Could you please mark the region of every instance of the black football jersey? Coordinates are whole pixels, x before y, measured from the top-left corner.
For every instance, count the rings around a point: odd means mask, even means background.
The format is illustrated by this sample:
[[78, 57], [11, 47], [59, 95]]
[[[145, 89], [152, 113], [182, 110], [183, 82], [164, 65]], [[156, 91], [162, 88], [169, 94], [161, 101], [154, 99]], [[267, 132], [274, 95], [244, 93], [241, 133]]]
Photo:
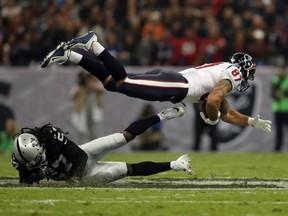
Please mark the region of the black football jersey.
[[13, 155], [12, 160], [13, 165], [19, 172], [20, 182], [27, 183], [39, 182], [41, 179], [45, 178], [64, 181], [73, 176], [81, 177], [84, 171], [88, 155], [72, 141], [66, 137], [62, 131], [55, 128], [51, 126], [49, 127], [45, 126], [45, 128], [42, 128], [40, 132], [37, 137], [40, 144], [42, 144], [45, 150], [46, 160], [40, 168], [36, 168], [32, 170], [28, 170], [25, 166], [19, 163]]

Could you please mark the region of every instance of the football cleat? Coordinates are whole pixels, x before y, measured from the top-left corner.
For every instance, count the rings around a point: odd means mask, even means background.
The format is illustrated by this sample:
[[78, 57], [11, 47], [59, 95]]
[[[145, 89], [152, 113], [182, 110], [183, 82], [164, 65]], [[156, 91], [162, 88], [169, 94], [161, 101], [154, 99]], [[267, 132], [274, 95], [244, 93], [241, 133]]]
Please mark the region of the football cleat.
[[193, 171], [192, 170], [191, 163], [190, 165], [191, 161], [188, 155], [186, 154], [185, 154], [181, 156], [175, 161], [175, 165], [173, 169], [175, 171], [184, 171], [190, 175], [191, 175]]
[[65, 50], [75, 48], [83, 48], [89, 51], [93, 50], [92, 49], [92, 46], [93, 42], [97, 42], [97, 37], [95, 32], [91, 31], [84, 35], [73, 39], [67, 42], [64, 48]]
[[185, 111], [183, 107], [172, 107], [174, 108], [169, 108], [160, 112], [158, 115], [161, 121], [166, 121], [171, 119], [180, 117], [184, 115]]
[[41, 67], [43, 68], [51, 64], [58, 62], [58, 63], [62, 64], [68, 61], [70, 54], [71, 51], [69, 49], [68, 51], [64, 50], [65, 42], [61, 42], [54, 50], [49, 53], [48, 54], [40, 64]]

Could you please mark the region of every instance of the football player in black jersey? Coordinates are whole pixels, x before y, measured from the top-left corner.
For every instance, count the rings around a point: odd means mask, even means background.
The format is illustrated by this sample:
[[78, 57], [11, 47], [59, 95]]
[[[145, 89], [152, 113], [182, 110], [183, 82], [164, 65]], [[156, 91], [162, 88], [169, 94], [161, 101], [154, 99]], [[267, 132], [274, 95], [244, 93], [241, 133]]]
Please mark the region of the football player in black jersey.
[[53, 127], [50, 123], [38, 128], [23, 128], [19, 134], [15, 135], [14, 142], [14, 148], [12, 158], [12, 164], [19, 172], [19, 177], [20, 183], [25, 183], [29, 184], [36, 183], [43, 179], [50, 179], [58, 181], [66, 181], [77, 182], [81, 181], [110, 182], [128, 176], [141, 176], [150, 175], [170, 170], [182, 170], [190, 174], [192, 173], [190, 162], [188, 155], [183, 155], [176, 160], [169, 162], [157, 163], [148, 161], [139, 163], [134, 163], [98, 161], [102, 158], [109, 152], [126, 144], [151, 126], [159, 122], [183, 116], [185, 111], [182, 107], [174, 107], [162, 111], [158, 114], [152, 117], [142, 120], [138, 120], [132, 123], [121, 133], [116, 133], [96, 139], [82, 145], [77, 145], [71, 140], [67, 138], [66, 133], [59, 128]]

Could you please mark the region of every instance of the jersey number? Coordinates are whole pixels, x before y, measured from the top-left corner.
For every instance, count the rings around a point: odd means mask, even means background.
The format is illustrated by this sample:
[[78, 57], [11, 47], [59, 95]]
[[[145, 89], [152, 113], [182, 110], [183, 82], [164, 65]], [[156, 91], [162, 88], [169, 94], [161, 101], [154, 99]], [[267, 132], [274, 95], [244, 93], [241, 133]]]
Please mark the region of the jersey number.
[[64, 136], [63, 133], [57, 132], [57, 139], [62, 142], [64, 140]]
[[[212, 63], [204, 64], [200, 66], [196, 67], [196, 69], [200, 69], [210, 67], [221, 64], [223, 62], [214, 62], [216, 63]], [[240, 73], [240, 77], [235, 79], [235, 81], [241, 81], [242, 79], [242, 77], [239, 70], [235, 69], [230, 73], [235, 77], [238, 76]]]

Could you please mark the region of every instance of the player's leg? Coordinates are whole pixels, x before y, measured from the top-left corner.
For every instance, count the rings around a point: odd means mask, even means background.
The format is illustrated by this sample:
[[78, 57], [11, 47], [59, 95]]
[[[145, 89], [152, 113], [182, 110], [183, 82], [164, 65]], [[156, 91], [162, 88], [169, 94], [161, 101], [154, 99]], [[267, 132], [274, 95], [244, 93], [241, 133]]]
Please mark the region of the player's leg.
[[[60, 64], [64, 63], [68, 61], [78, 65], [82, 67], [100, 80], [103, 84], [104, 85], [112, 79], [112, 77], [105, 66], [101, 63], [99, 61], [95, 55], [89, 52], [82, 49], [66, 50], [64, 48], [66, 43], [65, 42], [61, 42], [54, 50], [49, 53], [48, 54], [40, 64], [43, 68], [51, 64], [56, 63], [60, 63]], [[124, 79], [122, 78], [126, 77], [126, 72], [123, 74], [119, 74], [119, 79]], [[116, 82], [115, 85], [116, 87]]]
[[192, 168], [190, 162], [191, 162], [189, 156], [186, 154], [178, 158], [177, 160], [169, 162], [153, 162], [149, 161], [137, 163], [127, 164], [128, 170], [127, 176], [143, 176], [152, 175], [157, 173], [164, 172], [169, 170], [180, 171], [184, 171], [188, 173], [188, 174], [192, 174]]
[[[170, 101], [176, 103], [184, 99], [187, 94], [188, 90], [188, 83], [184, 77], [180, 74], [176, 72], [169, 71], [161, 69], [154, 69], [143, 74], [128, 74], [128, 77], [126, 77], [126, 72], [116, 73], [112, 74], [112, 68], [108, 69], [108, 67], [99, 62], [97, 58], [92, 56], [89, 52], [83, 50], [81, 51], [77, 50], [76, 52], [72, 51], [69, 60], [79, 65], [96, 77], [102, 82], [104, 87], [109, 91], [113, 91], [121, 93], [131, 97], [138, 98], [149, 101]], [[108, 51], [105, 55], [109, 56]]]
[[142, 74], [135, 74], [131, 75], [129, 74], [122, 84], [117, 87], [117, 91], [131, 97], [139, 98], [144, 100], [151, 101], [169, 101], [175, 103], [182, 101], [186, 97], [188, 90], [189, 86], [187, 81], [181, 74], [174, 71], [169, 71], [161, 68], [157, 68]]
[[172, 108], [166, 109], [156, 115], [149, 118], [135, 121], [128, 126], [122, 133], [116, 133], [103, 137], [93, 140], [87, 143], [80, 146], [87, 154], [93, 156], [95, 160], [99, 160], [104, 156], [111, 151], [120, 147], [126, 144], [130, 141], [153, 125], [161, 121], [164, 121], [180, 117], [184, 115], [185, 111], [182, 107], [176, 107]]
[[125, 69], [116, 58], [115, 58], [97, 41], [97, 37], [95, 33], [91, 31], [84, 35], [73, 39], [66, 43], [64, 49], [69, 50], [67, 49], [78, 48], [83, 48], [89, 51], [91, 51], [101, 60], [112, 76], [117, 84], [121, 84], [125, 79], [127, 77]]
[[[128, 96], [150, 101], [170, 101], [174, 103], [180, 102], [187, 94], [189, 85], [186, 79], [180, 74], [175, 72], [171, 73], [168, 73], [160, 69], [153, 70], [152, 72], [143, 74], [135, 74], [128, 78], [124, 67], [97, 41], [97, 37], [95, 35], [88, 33], [87, 35], [74, 39], [67, 43], [61, 43], [56, 49], [49, 53], [41, 64], [41, 67], [45, 67], [50, 64], [57, 62], [70, 61], [81, 66], [99, 79], [107, 90], [112, 91], [116, 91], [127, 95]], [[81, 54], [72, 50], [64, 50], [76, 47], [83, 47], [94, 52], [104, 64], [101, 63], [94, 58], [89, 57], [87, 53], [83, 52]]]
[[[120, 64], [118, 60], [111, 55], [97, 40], [96, 32], [90, 32], [86, 34], [77, 38], [73, 39], [66, 44], [64, 48], [69, 49], [77, 47], [84, 48], [87, 50], [92, 51], [103, 63], [113, 78], [109, 77], [103, 83], [107, 90], [120, 92], [129, 96], [146, 100], [151, 101], [170, 101], [174, 103], [178, 102], [185, 98], [187, 94], [188, 88], [188, 83], [184, 77], [180, 74], [175, 72], [171, 73], [162, 73], [162, 70], [153, 71], [153, 73], [147, 73], [140, 75], [134, 74], [133, 77], [128, 78], [124, 67]], [[85, 57], [78, 63], [83, 66], [89, 63]], [[97, 77], [98, 70], [87, 70], [91, 73]]]
[[129, 164], [124, 162], [105, 162], [101, 161], [97, 162], [92, 160], [88, 161], [85, 170], [84, 174], [81, 181], [90, 181], [106, 183], [114, 181], [123, 178], [127, 176], [146, 176], [154, 174], [171, 170], [178, 171], [184, 171], [188, 173], [188, 174], [192, 174], [192, 169], [188, 155], [183, 155], [176, 160], [169, 162], [153, 162], [149, 161], [138, 163]]
[[146, 119], [143, 119], [135, 121], [128, 126], [123, 132], [124, 135], [127, 141], [128, 142], [132, 140], [137, 136], [143, 133], [150, 127], [153, 125], [154, 125], [161, 121], [165, 121], [169, 120], [183, 116], [185, 112], [184, 108], [180, 107], [175, 107], [173, 108], [169, 108], [162, 111], [156, 115]]
[[95, 182], [106, 183], [114, 181], [125, 177], [126, 176], [128, 171], [127, 166], [125, 162], [106, 162], [92, 160], [88, 160], [86, 166], [85, 171], [81, 180], [85, 182]]

